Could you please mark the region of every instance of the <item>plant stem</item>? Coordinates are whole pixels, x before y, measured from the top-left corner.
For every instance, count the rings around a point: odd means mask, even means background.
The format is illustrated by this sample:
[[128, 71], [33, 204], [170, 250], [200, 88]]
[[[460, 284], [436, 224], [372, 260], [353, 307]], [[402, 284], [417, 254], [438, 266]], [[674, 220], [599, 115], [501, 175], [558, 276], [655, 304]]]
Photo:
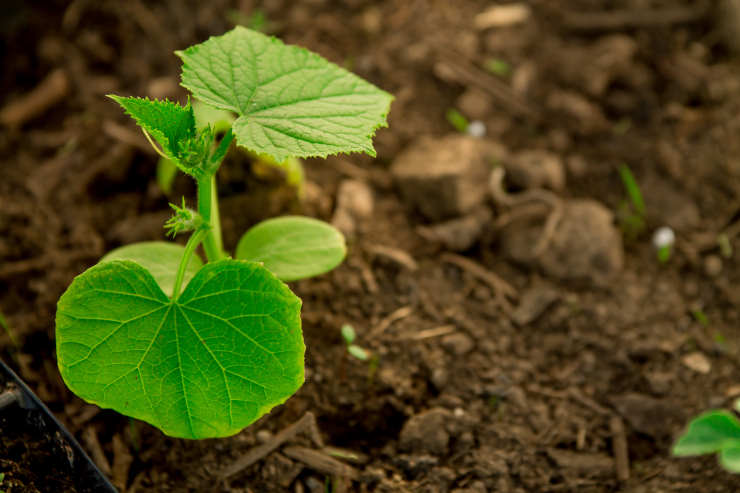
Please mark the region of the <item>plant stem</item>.
[[217, 261], [225, 257], [222, 244], [220, 222], [217, 199], [215, 176], [211, 175], [197, 180], [198, 207], [198, 211], [203, 220], [210, 226], [203, 242], [204, 249], [209, 262]]
[[209, 230], [205, 229], [198, 229], [195, 233], [191, 235], [186, 244], [185, 249], [178, 268], [173, 289], [172, 300], [176, 301], [180, 294], [180, 290], [184, 277], [187, 266], [196, 248], [207, 234]]

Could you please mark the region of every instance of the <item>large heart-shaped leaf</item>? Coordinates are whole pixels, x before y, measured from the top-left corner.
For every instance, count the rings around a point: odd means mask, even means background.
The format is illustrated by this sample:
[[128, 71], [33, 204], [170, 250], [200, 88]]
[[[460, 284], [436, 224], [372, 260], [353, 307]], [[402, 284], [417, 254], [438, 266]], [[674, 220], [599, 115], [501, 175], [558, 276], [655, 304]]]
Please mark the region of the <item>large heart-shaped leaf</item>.
[[62, 376], [71, 390], [87, 401], [151, 423], [168, 435], [186, 438], [222, 437], [234, 434], [292, 395], [303, 382], [305, 348], [302, 340], [299, 299], [269, 271], [257, 263], [234, 260], [224, 260], [206, 265], [197, 273], [176, 301], [169, 300], [147, 270], [132, 261], [111, 261], [98, 264], [77, 277], [58, 302], [56, 326], [58, 360]]
[[372, 137], [378, 127], [385, 126], [392, 96], [355, 75], [300, 47], [287, 45], [275, 38], [238, 26], [224, 35], [216, 37], [177, 53], [183, 60], [182, 83], [198, 99], [213, 106], [234, 112], [239, 116], [232, 126], [238, 144], [256, 153], [270, 155], [279, 163], [290, 157], [324, 156], [341, 152], [365, 152], [374, 156]]
[[327, 272], [337, 266], [346, 256], [346, 247], [343, 235], [332, 226], [322, 221], [302, 216], [284, 216], [266, 220], [254, 226], [244, 234], [237, 245], [236, 258], [264, 263], [265, 267], [282, 280], [289, 281], [311, 277]]
[[[141, 242], [128, 245], [112, 250], [102, 258], [100, 262], [116, 260], [130, 260], [136, 262], [150, 272], [166, 296], [171, 297], [178, 268], [186, 247], [175, 243], [167, 242]], [[183, 279], [183, 286], [187, 284], [203, 265], [202, 260], [196, 255], [192, 255], [186, 267]]]

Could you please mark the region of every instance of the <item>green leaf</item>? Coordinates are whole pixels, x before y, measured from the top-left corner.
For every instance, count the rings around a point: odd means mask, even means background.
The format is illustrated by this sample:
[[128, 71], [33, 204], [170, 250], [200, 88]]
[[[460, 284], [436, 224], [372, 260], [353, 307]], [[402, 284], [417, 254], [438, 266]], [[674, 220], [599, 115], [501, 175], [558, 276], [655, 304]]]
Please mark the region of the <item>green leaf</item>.
[[190, 90], [196, 98], [215, 107], [231, 111], [239, 115], [233, 126], [238, 145], [260, 154], [268, 154], [280, 163], [290, 156], [297, 157], [323, 156], [343, 152], [365, 152], [374, 156], [372, 137], [378, 127], [385, 126], [392, 96], [353, 74], [300, 47], [287, 45], [275, 38], [238, 26], [233, 30], [177, 53], [183, 61], [182, 85]]
[[367, 351], [363, 348], [356, 345], [352, 344], [348, 346], [348, 350], [349, 354], [358, 359], [362, 361], [366, 361], [369, 357]]
[[341, 263], [346, 254], [346, 247], [343, 235], [330, 225], [322, 221], [302, 216], [285, 216], [260, 222], [244, 234], [237, 245], [236, 258], [263, 263], [265, 267], [283, 281], [291, 281], [315, 276], [329, 271]]
[[132, 97], [122, 97], [114, 95], [108, 96], [121, 105], [128, 114], [147, 132], [158, 142], [169, 159], [175, 162], [179, 162], [187, 142], [195, 138], [196, 132], [194, 115], [190, 102], [184, 107], [176, 103], [165, 100], [163, 101]]
[[724, 447], [720, 453], [720, 464], [727, 470], [734, 473], [740, 473], [740, 440], [738, 440], [733, 443]]
[[344, 324], [341, 328], [341, 334], [345, 341], [348, 345], [353, 343], [356, 338], [356, 333], [353, 327], [348, 324]]
[[723, 410], [715, 410], [702, 414], [691, 421], [685, 434], [679, 438], [673, 448], [673, 454], [678, 456], [697, 455], [718, 452], [727, 444], [740, 440], [740, 421], [730, 412]]
[[[121, 247], [111, 251], [99, 261], [104, 262], [116, 260], [129, 260], [137, 263], [148, 270], [159, 286], [168, 297], [172, 296], [175, 279], [179, 265], [185, 250], [184, 246], [175, 243], [165, 242], [142, 242]], [[186, 269], [182, 284], [187, 286], [187, 284], [201, 268], [203, 263], [197, 255], [192, 255]]]
[[76, 278], [57, 304], [56, 343], [60, 371], [68, 388], [87, 401], [151, 423], [170, 436], [186, 438], [224, 437], [237, 433], [293, 394], [303, 383], [305, 349], [301, 333], [300, 300], [287, 287], [259, 264], [234, 260], [224, 260], [208, 264], [199, 271], [176, 301], [169, 300], [146, 269], [131, 261], [115, 261], [98, 264]]

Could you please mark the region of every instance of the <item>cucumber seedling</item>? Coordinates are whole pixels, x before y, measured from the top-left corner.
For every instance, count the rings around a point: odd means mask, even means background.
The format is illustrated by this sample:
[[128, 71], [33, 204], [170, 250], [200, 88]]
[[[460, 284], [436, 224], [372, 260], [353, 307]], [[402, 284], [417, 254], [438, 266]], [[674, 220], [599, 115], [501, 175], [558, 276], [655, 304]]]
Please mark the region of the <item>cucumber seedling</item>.
[[[740, 422], [734, 413], [724, 410], [712, 410], [698, 416], [690, 422], [686, 431], [678, 440], [673, 447], [672, 452], [674, 456], [692, 456], [710, 454], [718, 454], [719, 461], [722, 467], [733, 473], [740, 473]], [[734, 408], [739, 409], [737, 400]]]
[[[138, 124], [157, 151], [197, 182], [197, 208], [173, 204], [174, 216], [165, 224], [171, 234], [190, 233], [185, 246], [164, 242], [149, 242], [125, 246], [108, 253], [100, 262], [77, 277], [58, 301], [56, 324], [56, 347], [60, 371], [68, 388], [87, 401], [151, 423], [170, 436], [189, 438], [221, 437], [235, 434], [295, 393], [304, 381], [304, 348], [300, 315], [301, 301], [284, 282], [310, 277], [329, 271], [342, 261], [346, 252], [343, 236], [329, 225], [314, 219], [292, 216], [269, 219], [249, 229], [239, 241], [233, 259], [228, 256], [222, 245], [215, 175], [232, 142], [280, 164], [290, 157], [322, 157], [341, 152], [364, 152], [375, 156], [371, 140], [377, 128], [385, 125], [392, 96], [313, 53], [243, 27], [238, 28], [177, 53], [183, 62], [181, 82], [200, 103], [232, 113], [235, 118], [219, 141], [212, 126], [197, 127], [190, 100], [184, 106], [173, 102], [111, 95]], [[206, 263], [195, 251], [202, 243]]]

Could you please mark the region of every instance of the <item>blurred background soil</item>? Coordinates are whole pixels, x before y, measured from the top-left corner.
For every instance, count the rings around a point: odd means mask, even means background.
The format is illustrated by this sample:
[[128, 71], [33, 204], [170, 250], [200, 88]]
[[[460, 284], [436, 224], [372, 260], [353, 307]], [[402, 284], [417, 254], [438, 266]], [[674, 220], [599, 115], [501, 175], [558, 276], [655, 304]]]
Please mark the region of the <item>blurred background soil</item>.
[[[740, 479], [719, 469], [714, 458], [673, 459], [669, 447], [693, 415], [710, 408], [728, 406], [739, 394], [740, 248], [740, 1], [538, 0], [505, 4], [480, 0], [393, 0], [31, 1], [5, 0], [0, 23], [0, 305], [18, 344], [0, 334], [0, 353], [63, 420], [121, 491], [132, 492], [561, 492], [740, 492]], [[306, 162], [307, 182], [302, 199], [276, 173], [256, 165], [235, 151], [219, 176], [226, 247], [233, 248], [242, 230], [262, 218], [297, 210], [336, 223], [349, 237], [348, 261], [329, 275], [291, 285], [304, 300], [307, 382], [294, 398], [236, 437], [196, 442], [169, 438], [150, 426], [84, 403], [64, 388], [55, 363], [54, 305], [71, 280], [113, 247], [136, 241], [163, 239], [169, 203], [194, 190], [183, 176], [168, 197], [155, 184], [156, 155], [121, 109], [104, 96], [111, 93], [183, 100], [187, 94], [178, 85], [179, 61], [172, 52], [226, 31], [237, 24], [252, 26], [313, 50], [395, 94], [389, 125], [376, 136], [377, 159], [355, 155]], [[249, 467], [221, 473], [310, 410], [328, 450], [300, 434]], [[359, 343], [377, 358], [371, 365], [348, 356], [339, 329], [345, 322], [355, 326]], [[668, 262], [660, 263], [650, 236], [663, 225], [675, 231], [676, 243]], [[619, 175], [620, 164], [630, 168], [645, 200], [645, 213], [633, 210]], [[483, 138], [472, 137], [451, 125], [450, 109], [486, 130]]]

